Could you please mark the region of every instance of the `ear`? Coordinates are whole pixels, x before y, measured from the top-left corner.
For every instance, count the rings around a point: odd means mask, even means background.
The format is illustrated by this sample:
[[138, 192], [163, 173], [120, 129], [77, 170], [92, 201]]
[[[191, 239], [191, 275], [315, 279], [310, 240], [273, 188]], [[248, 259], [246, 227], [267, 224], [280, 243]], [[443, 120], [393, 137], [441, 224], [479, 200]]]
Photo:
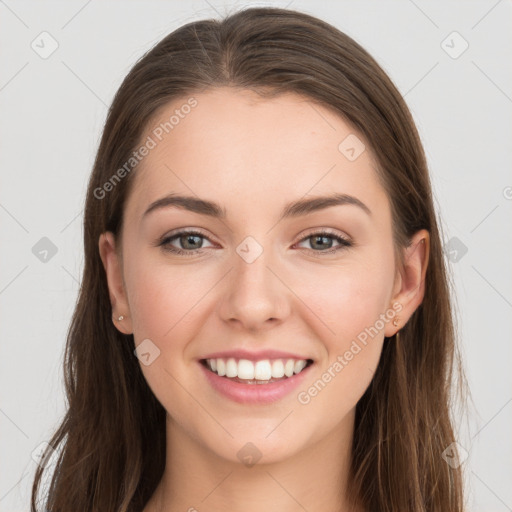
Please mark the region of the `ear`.
[[[420, 305], [423, 301], [425, 289], [425, 277], [429, 259], [429, 253], [430, 245], [429, 232], [426, 230], [419, 230], [412, 238], [409, 246], [403, 249], [403, 264], [397, 273], [395, 282], [393, 300], [392, 298], [393, 309], [398, 312], [395, 317], [397, 325], [395, 326], [393, 322], [388, 322], [385, 329], [385, 337], [391, 337], [405, 325], [414, 312]], [[401, 309], [399, 309], [398, 305], [401, 305]]]
[[[132, 334], [132, 325], [129, 306], [126, 295], [122, 272], [121, 257], [117, 254], [116, 247], [116, 241], [112, 232], [105, 232], [100, 235], [99, 242], [99, 252], [106, 273], [113, 316], [112, 320], [117, 329], [124, 334]], [[117, 318], [121, 316], [125, 317], [121, 321]]]

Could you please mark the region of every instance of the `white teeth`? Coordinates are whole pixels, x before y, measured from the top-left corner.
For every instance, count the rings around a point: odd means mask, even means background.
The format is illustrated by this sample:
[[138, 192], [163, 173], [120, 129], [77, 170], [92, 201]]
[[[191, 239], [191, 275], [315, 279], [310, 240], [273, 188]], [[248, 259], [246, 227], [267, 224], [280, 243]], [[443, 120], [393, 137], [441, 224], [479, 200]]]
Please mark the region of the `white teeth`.
[[304, 360], [294, 361], [294, 373], [297, 374], [301, 372], [303, 370], [307, 363]]
[[255, 378], [255, 367], [251, 360], [241, 359], [238, 363], [238, 378], [251, 380]]
[[272, 377], [275, 378], [282, 378], [284, 375], [284, 365], [282, 361], [283, 360], [274, 360], [272, 364]]
[[295, 363], [293, 359], [288, 359], [285, 364], [284, 367], [285, 376], [290, 377], [293, 375], [294, 367], [294, 363]]
[[230, 378], [237, 377], [238, 373], [238, 368], [236, 360], [233, 358], [229, 358], [226, 363], [226, 377]]
[[280, 359], [272, 360], [262, 360], [254, 362], [250, 360], [244, 359], [237, 360], [234, 358], [223, 359], [219, 358], [205, 360], [209, 369], [220, 376], [225, 376], [229, 378], [237, 378], [249, 381], [256, 380], [266, 384], [271, 378], [278, 379], [285, 377], [290, 377], [301, 372], [307, 366], [307, 360], [300, 360], [290, 359], [284, 360]]
[[270, 380], [272, 376], [271, 366], [269, 360], [257, 361], [255, 367], [254, 378], [258, 380]]
[[224, 360], [222, 359], [217, 359], [216, 362], [217, 370], [217, 374], [220, 376], [225, 376], [226, 374], [226, 365]]

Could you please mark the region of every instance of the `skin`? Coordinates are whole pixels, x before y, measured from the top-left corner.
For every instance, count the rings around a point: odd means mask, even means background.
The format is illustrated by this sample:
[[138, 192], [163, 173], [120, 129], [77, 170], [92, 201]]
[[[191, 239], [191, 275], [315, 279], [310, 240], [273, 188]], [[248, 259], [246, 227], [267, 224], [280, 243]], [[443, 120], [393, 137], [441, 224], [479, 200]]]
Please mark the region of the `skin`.
[[[148, 337], [160, 350], [160, 356], [142, 370], [152, 391], [167, 411], [167, 464], [161, 483], [143, 512], [174, 510], [294, 511], [347, 510], [348, 471], [356, 405], [372, 380], [386, 336], [390, 337], [404, 325], [423, 299], [425, 273], [428, 261], [428, 231], [419, 231], [403, 251], [404, 265], [398, 265], [392, 238], [392, 222], [388, 198], [377, 177], [370, 146], [354, 161], [349, 161], [337, 146], [351, 133], [363, 137], [332, 111], [292, 93], [265, 100], [249, 90], [220, 88], [194, 95], [199, 104], [141, 161], [125, 209], [121, 241], [108, 232], [101, 235], [98, 248], [106, 271], [114, 315], [126, 317], [114, 323], [121, 332], [134, 335], [135, 346]], [[265, 406], [234, 403], [210, 388], [196, 361], [211, 352], [237, 348], [255, 351], [270, 348], [297, 353], [316, 361], [305, 384], [279, 401]], [[401, 305], [398, 327], [389, 321], [308, 404], [298, 403], [297, 392], [309, 389], [366, 328], [375, 324], [378, 318], [395, 304]], [[356, 205], [338, 205], [299, 217], [278, 221], [283, 205], [306, 196], [331, 194], [335, 191], [357, 197], [371, 210], [371, 216]], [[217, 202], [227, 210], [223, 221], [171, 206], [142, 217], [149, 204], [171, 192], [195, 196]], [[156, 240], [178, 229], [198, 228], [206, 236], [186, 246], [176, 237], [169, 245], [189, 251], [202, 245], [201, 253], [190, 256], [175, 255], [156, 245]], [[321, 253], [341, 245], [332, 237], [319, 247], [310, 236], [324, 227], [353, 242], [353, 246], [325, 255]], [[235, 249], [249, 235], [263, 247], [263, 253], [251, 264], [240, 257]], [[256, 465], [247, 468], [236, 455], [247, 442], [253, 443], [263, 455]], [[167, 104], [150, 125], [150, 129], [167, 119], [187, 98]]]

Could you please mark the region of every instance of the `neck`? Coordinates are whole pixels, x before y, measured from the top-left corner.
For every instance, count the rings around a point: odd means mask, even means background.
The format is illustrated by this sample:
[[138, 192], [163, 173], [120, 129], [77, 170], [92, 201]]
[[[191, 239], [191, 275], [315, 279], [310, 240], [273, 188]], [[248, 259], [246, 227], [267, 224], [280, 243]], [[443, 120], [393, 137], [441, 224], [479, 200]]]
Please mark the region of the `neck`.
[[[329, 510], [339, 512], [356, 512], [348, 506], [349, 471], [355, 411], [352, 411], [337, 428], [320, 441], [282, 461], [270, 464], [256, 464], [251, 467], [222, 458], [188, 436], [186, 432], [168, 416], [166, 425], [167, 435], [166, 468], [160, 484], [143, 512], [169, 512], [177, 510], [198, 511], [206, 509], [210, 511], [239, 510], [254, 512], [261, 510], [287, 512], [304, 511], [313, 512]], [[358, 507], [357, 512], [363, 511]]]

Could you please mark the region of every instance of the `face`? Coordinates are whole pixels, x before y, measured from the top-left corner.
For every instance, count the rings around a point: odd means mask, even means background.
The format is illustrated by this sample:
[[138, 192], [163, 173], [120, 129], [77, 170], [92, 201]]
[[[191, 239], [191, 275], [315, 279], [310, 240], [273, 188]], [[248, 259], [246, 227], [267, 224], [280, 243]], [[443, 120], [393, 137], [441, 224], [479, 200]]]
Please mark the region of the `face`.
[[[237, 463], [240, 449], [250, 441], [262, 455], [261, 462], [280, 461], [340, 432], [352, 421], [356, 404], [368, 386], [377, 367], [385, 337], [398, 331], [392, 320], [403, 316], [400, 294], [404, 281], [396, 269], [389, 200], [377, 177], [374, 159], [362, 136], [332, 112], [292, 93], [264, 100], [251, 91], [222, 88], [194, 95], [197, 104], [159, 141], [151, 131], [165, 121], [188, 100], [174, 101], [159, 112], [142, 140], [152, 137], [156, 144], [138, 165], [132, 191], [125, 206], [122, 239], [122, 266], [116, 267], [116, 254], [108, 251], [106, 238], [99, 240], [115, 313], [126, 317], [115, 325], [124, 332], [134, 334], [135, 346], [145, 342], [146, 362], [140, 366], [154, 394], [167, 411], [172, 424], [209, 453]], [[339, 201], [307, 203], [313, 199], [337, 194]], [[192, 205], [176, 200], [176, 196], [188, 196], [196, 202]], [[175, 199], [157, 203], [171, 193]], [[202, 204], [200, 200], [217, 204], [217, 208]], [[220, 376], [224, 371], [237, 377]], [[289, 205], [304, 202], [303, 207]], [[217, 372], [207, 368], [210, 362]]]

